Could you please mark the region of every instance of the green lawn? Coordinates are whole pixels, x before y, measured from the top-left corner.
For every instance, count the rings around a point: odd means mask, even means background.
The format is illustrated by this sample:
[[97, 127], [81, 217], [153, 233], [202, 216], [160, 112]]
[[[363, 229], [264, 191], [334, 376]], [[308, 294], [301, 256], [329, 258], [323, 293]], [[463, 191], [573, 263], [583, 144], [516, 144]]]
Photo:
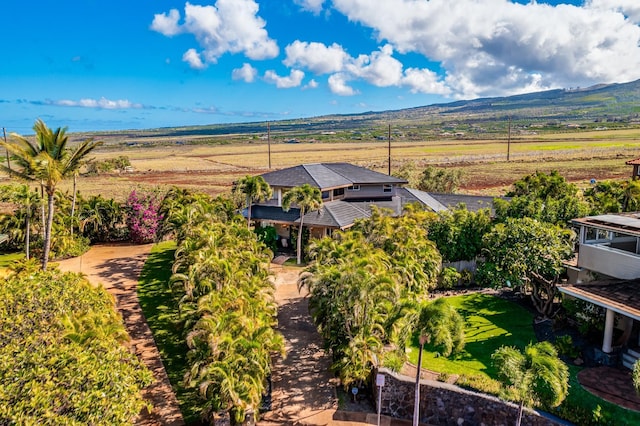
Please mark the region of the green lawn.
[[[533, 320], [532, 315], [524, 308], [500, 298], [484, 294], [475, 293], [467, 295], [451, 297], [447, 300], [455, 307], [465, 320], [465, 332], [466, 340], [465, 347], [463, 352], [450, 358], [439, 357], [437, 353], [426, 350], [423, 355], [423, 367], [431, 370], [450, 374], [483, 375], [490, 377], [495, 375], [490, 356], [499, 347], [503, 345], [516, 346], [522, 348], [528, 343], [537, 341], [531, 324]], [[418, 343], [416, 337], [408, 351], [409, 359], [413, 364], [417, 364], [418, 352]]]
[[181, 383], [187, 367], [186, 356], [187, 348], [178, 319], [177, 303], [173, 299], [172, 294], [168, 286], [176, 246], [174, 242], [164, 242], [154, 246], [150, 255], [142, 270], [138, 286], [138, 296], [143, 312], [152, 331], [173, 388], [179, 402], [182, 413], [187, 424], [197, 422], [203, 405], [199, 399], [196, 390], [185, 388]]
[[[532, 326], [533, 317], [529, 312], [517, 304], [490, 295], [474, 294], [450, 297], [449, 301], [465, 319], [465, 329], [466, 343], [463, 353], [447, 358], [439, 357], [426, 346], [423, 355], [423, 368], [442, 373], [462, 375], [481, 378], [476, 382], [484, 386], [490, 382], [489, 378], [495, 378], [495, 370], [492, 365], [491, 354], [502, 345], [514, 346], [523, 349], [528, 343], [537, 341]], [[640, 413], [628, 410], [607, 402], [583, 389], [577, 380], [577, 375], [581, 368], [570, 365], [570, 392], [565, 402], [551, 413], [580, 425], [640, 425]], [[416, 365], [418, 354], [418, 342], [416, 336], [408, 349], [409, 361]]]

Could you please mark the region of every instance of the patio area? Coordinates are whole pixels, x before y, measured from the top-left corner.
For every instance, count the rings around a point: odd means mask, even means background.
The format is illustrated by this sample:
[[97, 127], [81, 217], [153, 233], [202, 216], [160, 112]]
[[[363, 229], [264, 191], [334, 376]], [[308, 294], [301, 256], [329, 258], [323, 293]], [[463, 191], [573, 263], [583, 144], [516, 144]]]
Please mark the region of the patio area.
[[630, 370], [623, 369], [606, 366], [600, 366], [582, 370], [577, 377], [579, 382], [587, 391], [604, 399], [610, 402], [631, 410], [640, 411], [640, 398], [634, 389]]

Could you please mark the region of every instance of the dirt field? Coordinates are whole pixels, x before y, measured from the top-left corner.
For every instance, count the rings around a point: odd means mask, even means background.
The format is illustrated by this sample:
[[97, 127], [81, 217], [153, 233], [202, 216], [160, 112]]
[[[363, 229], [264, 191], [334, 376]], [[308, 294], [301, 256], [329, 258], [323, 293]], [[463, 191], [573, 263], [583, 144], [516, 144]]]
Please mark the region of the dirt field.
[[[141, 146], [102, 149], [95, 152], [95, 160], [103, 160], [121, 155], [129, 156], [134, 172], [100, 174], [96, 176], [83, 175], [77, 184], [82, 195], [100, 194], [123, 201], [135, 187], [166, 189], [174, 185], [194, 191], [217, 195], [229, 192], [234, 181], [243, 176], [269, 172], [269, 156], [272, 170], [307, 163], [346, 161], [384, 173], [388, 172], [388, 145], [383, 142], [360, 142], [277, 144], [271, 146], [271, 157], [267, 144], [258, 142], [221, 145]], [[630, 176], [632, 169], [624, 161], [640, 157], [640, 138], [628, 133], [610, 134], [603, 140], [600, 133], [576, 140], [575, 135], [558, 135], [554, 138], [547, 136], [538, 139], [514, 141], [510, 147], [510, 161], [506, 160], [507, 141], [453, 140], [411, 142], [393, 141], [391, 151], [391, 169], [392, 173], [408, 162], [413, 162], [419, 169], [431, 165], [462, 169], [464, 182], [458, 192], [485, 195], [502, 195], [515, 180], [537, 171], [546, 172], [557, 170], [570, 181], [584, 187], [593, 179], [599, 180], [618, 179]], [[58, 187], [63, 191], [71, 191], [71, 181], [63, 181]], [[0, 184], [9, 179], [4, 176], [0, 176]]]

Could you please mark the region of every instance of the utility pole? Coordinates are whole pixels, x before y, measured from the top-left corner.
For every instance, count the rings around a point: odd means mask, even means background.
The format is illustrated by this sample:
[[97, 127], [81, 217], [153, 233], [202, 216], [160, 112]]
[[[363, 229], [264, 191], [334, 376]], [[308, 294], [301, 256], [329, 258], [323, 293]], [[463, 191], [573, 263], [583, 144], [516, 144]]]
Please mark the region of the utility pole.
[[391, 176], [391, 126], [389, 123], [388, 128], [388, 175]]
[[507, 157], [507, 161], [510, 161], [510, 151], [511, 133], [511, 116], [509, 116], [508, 119], [508, 140]]
[[[10, 159], [10, 155], [8, 150], [5, 146], [6, 152], [7, 165], [9, 172], [11, 172]], [[3, 135], [5, 144], [7, 143], [6, 130], [3, 126]]]
[[270, 171], [271, 169], [271, 155], [270, 136], [270, 122], [267, 122], [267, 131], [268, 149], [268, 167]]

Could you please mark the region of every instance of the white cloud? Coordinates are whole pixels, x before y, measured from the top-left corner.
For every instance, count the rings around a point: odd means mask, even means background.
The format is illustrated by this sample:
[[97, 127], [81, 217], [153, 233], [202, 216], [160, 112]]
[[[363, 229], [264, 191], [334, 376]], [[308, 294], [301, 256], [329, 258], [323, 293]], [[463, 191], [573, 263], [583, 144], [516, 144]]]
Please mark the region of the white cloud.
[[324, 0], [294, 0], [294, 3], [300, 6], [304, 10], [312, 12], [316, 14], [318, 14], [322, 11]]
[[232, 80], [241, 80], [245, 82], [250, 83], [254, 81], [257, 75], [257, 70], [248, 63], [244, 63], [242, 67], [232, 70]]
[[332, 93], [342, 96], [351, 96], [359, 93], [347, 84], [347, 76], [342, 73], [332, 74], [328, 79], [328, 84], [330, 89]]
[[313, 79], [311, 79], [308, 84], [303, 87], [303, 89], [314, 89], [318, 87], [319, 85], [319, 83]]
[[167, 13], [155, 14], [150, 28], [155, 31], [159, 32], [166, 36], [172, 36], [180, 33], [181, 31], [180, 27], [178, 24], [180, 17], [180, 12], [176, 9], [171, 9], [167, 15]]
[[[629, 81], [640, 78], [640, 27], [634, 24], [640, 16], [640, 4], [635, 0], [592, 0], [583, 7], [560, 4], [556, 6], [533, 2], [524, 5], [506, 0], [432, 0], [428, 1], [390, 0], [376, 3], [364, 0], [333, 0], [332, 5], [350, 20], [373, 29], [378, 40], [387, 42], [399, 53], [417, 53], [432, 61], [438, 62], [446, 74], [446, 82], [457, 97], [465, 97], [518, 93], [530, 87], [565, 87], [598, 83]], [[369, 68], [368, 81], [389, 85], [399, 73], [379, 69], [374, 66]], [[407, 71], [400, 84], [409, 84], [417, 76]]]
[[640, 3], [636, 0], [589, 0], [585, 2], [585, 7], [609, 11], [619, 12], [623, 14], [632, 22], [636, 24], [640, 24]]
[[110, 100], [103, 97], [99, 99], [86, 98], [75, 101], [73, 100], [67, 100], [47, 101], [47, 103], [61, 106], [78, 107], [102, 109], [109, 109], [113, 110], [118, 109], [138, 109], [143, 108], [143, 105], [131, 102], [127, 100]]
[[[192, 33], [202, 48], [200, 63], [216, 63], [219, 58], [226, 53], [236, 54], [241, 53], [252, 60], [260, 60], [273, 58], [278, 55], [279, 49], [275, 41], [270, 38], [265, 28], [266, 22], [257, 15], [259, 7], [255, 0], [217, 0], [214, 6], [203, 6], [186, 3], [184, 13], [184, 24], [178, 25], [180, 15], [174, 8], [167, 14], [155, 15], [151, 28], [166, 35], [173, 35], [179, 33]], [[192, 66], [199, 68], [199, 61], [193, 61]], [[188, 55], [193, 59], [193, 54]]]
[[282, 77], [278, 75], [275, 71], [271, 70], [265, 72], [264, 79], [267, 83], [275, 84], [277, 88], [291, 88], [300, 86], [305, 74], [302, 71], [293, 69], [295, 70], [291, 70], [290, 75]]
[[349, 56], [340, 45], [334, 43], [330, 46], [315, 42], [303, 42], [296, 40], [285, 48], [286, 57], [283, 63], [289, 67], [305, 67], [315, 74], [321, 74], [337, 72], [342, 70], [346, 61], [350, 60]]
[[403, 66], [401, 62], [392, 57], [393, 49], [390, 45], [385, 45], [378, 51], [371, 53], [371, 55], [360, 55], [347, 68], [354, 76], [362, 78], [371, 84], [380, 87], [396, 86], [401, 82]]
[[188, 63], [192, 68], [200, 70], [206, 68], [206, 64], [202, 60], [200, 54], [194, 49], [192, 48], [188, 50], [183, 54], [182, 60]]
[[441, 81], [436, 73], [427, 69], [408, 68], [404, 73], [402, 80], [402, 85], [410, 88], [411, 93], [437, 94], [446, 96], [450, 94], [451, 90], [445, 83]]

